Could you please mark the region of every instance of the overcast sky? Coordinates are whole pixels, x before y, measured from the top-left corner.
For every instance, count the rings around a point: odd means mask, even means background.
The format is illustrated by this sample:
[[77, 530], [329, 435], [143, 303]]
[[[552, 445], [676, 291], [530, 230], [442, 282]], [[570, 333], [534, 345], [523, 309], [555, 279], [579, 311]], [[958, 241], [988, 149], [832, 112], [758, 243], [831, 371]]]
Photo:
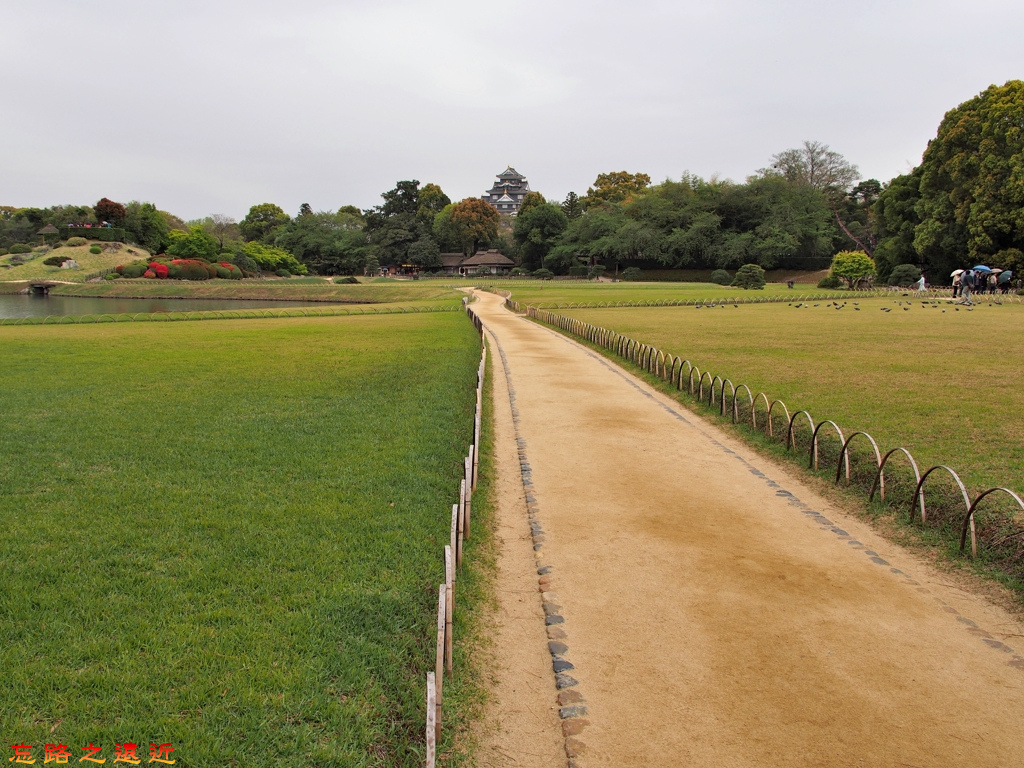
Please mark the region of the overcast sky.
[[1004, 0], [821, 0], [629, 2], [554, 0], [395, 2], [388, 0], [104, 1], [0, 0], [0, 205], [93, 204], [100, 197], [147, 200], [186, 219], [219, 212], [239, 218], [255, 203], [276, 202], [293, 216], [303, 201], [322, 211], [350, 204], [368, 208], [400, 178], [438, 183], [453, 200], [482, 194], [509, 163], [550, 199], [585, 191], [600, 171], [645, 171], [656, 181], [690, 172], [742, 180], [780, 151], [809, 139], [822, 141], [883, 182], [915, 166], [946, 111], [991, 85], [1024, 76], [1024, 2]]

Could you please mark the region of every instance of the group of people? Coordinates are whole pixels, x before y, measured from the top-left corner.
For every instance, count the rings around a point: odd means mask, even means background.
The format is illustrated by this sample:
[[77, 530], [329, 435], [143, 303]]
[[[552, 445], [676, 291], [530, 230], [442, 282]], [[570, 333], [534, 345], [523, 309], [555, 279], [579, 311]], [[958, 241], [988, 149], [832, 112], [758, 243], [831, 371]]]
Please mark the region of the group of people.
[[96, 225], [88, 223], [83, 224], [81, 223], [73, 223], [67, 224], [68, 228], [111, 228], [112, 226], [108, 221], [103, 221]]
[[1008, 270], [1000, 271], [984, 271], [972, 269], [968, 269], [953, 275], [953, 298], [961, 297], [963, 303], [970, 303], [971, 293], [985, 294], [984, 293], [994, 294], [998, 291], [1004, 294], [1008, 293], [1011, 287], [1012, 271]]

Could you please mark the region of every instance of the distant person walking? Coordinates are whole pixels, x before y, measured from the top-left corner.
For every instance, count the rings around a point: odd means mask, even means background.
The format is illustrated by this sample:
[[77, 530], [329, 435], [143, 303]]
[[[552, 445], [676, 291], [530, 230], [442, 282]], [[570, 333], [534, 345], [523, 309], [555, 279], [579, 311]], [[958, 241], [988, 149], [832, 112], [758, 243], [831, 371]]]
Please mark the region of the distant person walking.
[[992, 272], [994, 273], [990, 273], [987, 279], [988, 287], [988, 294], [995, 294], [996, 292], [998, 276], [997, 273]]
[[976, 278], [973, 270], [966, 270], [961, 276], [961, 295], [962, 301], [959, 303], [971, 304], [971, 294], [975, 287], [976, 283]]
[[922, 274], [918, 281], [915, 283], [917, 292], [922, 292], [926, 290], [926, 280], [924, 275]]
[[954, 299], [957, 298], [960, 293], [962, 284], [962, 270], [953, 276], [953, 291], [952, 296]]

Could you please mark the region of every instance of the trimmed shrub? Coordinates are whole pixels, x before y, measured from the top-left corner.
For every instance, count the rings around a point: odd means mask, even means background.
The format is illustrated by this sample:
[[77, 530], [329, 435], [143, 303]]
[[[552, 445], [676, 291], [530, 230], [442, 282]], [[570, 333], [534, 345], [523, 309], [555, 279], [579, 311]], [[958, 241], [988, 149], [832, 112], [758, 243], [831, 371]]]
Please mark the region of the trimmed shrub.
[[345, 277], [337, 277], [332, 281], [336, 284], [360, 284], [360, 281], [354, 276], [349, 276]]
[[509, 273], [510, 276], [525, 276], [530, 274], [526, 268], [522, 267], [514, 267]]
[[219, 265], [215, 265], [214, 268], [216, 273], [216, 277], [223, 279], [230, 279], [231, 274], [230, 270], [224, 267]]
[[110, 281], [121, 278], [121, 274], [114, 272], [113, 273], [109, 273], [104, 276], [104, 280]]
[[86, 245], [89, 242], [86, 238], [78, 236], [68, 238], [66, 245], [69, 247], [77, 247]]
[[122, 266], [118, 270], [124, 278], [138, 278], [143, 276], [148, 269], [148, 265], [139, 263]]
[[205, 264], [197, 260], [177, 260], [170, 266], [177, 267], [178, 279], [189, 280], [205, 280], [210, 279], [210, 274]]
[[817, 284], [817, 287], [825, 289], [837, 289], [842, 287], [842, 281], [837, 277], [831, 274], [824, 276]]
[[59, 267], [66, 260], [65, 257], [59, 256], [52, 256], [47, 258], [43, 262], [43, 264], [49, 266], [54, 266]]
[[921, 276], [921, 271], [917, 266], [910, 264], [899, 264], [891, 271], [888, 283], [891, 286], [908, 287], [917, 282]]
[[279, 269], [274, 273], [279, 277], [288, 278], [292, 275], [287, 269]]
[[254, 275], [258, 274], [260, 270], [259, 265], [252, 259], [244, 253], [235, 253], [230, 261], [244, 273]]
[[156, 273], [151, 269], [146, 269], [142, 276], [143, 278], [152, 279], [156, 279]]
[[94, 245], [89, 248], [89, 253], [94, 254], [100, 254], [102, 251], [101, 247], [97, 245]]
[[168, 265], [166, 264], [154, 261], [149, 264], [149, 269], [154, 272], [158, 279], [167, 279], [169, 271]]
[[864, 251], [841, 251], [834, 255], [831, 270], [831, 274], [841, 279], [852, 289], [856, 287], [868, 287], [876, 271], [875, 262]]
[[552, 271], [545, 268], [541, 268], [536, 270], [532, 273], [533, 277], [543, 279], [551, 279], [554, 275]]
[[764, 289], [766, 283], [764, 270], [759, 265], [753, 264], [744, 264], [737, 272], [731, 284], [731, 285], [745, 289]]
[[590, 268], [587, 276], [591, 279], [596, 279], [602, 277], [606, 270], [606, 268], [604, 265], [597, 264]]
[[642, 273], [640, 269], [636, 267], [628, 267], [622, 273], [622, 279], [628, 281], [639, 281], [642, 277]]
[[726, 270], [722, 269], [715, 269], [709, 278], [710, 282], [720, 285], [725, 286], [730, 285], [732, 278]]
[[9, 253], [8, 249], [3, 247], [0, 247], [0, 256], [5, 255]]
[[23, 254], [31, 252], [31, 247], [25, 244], [17, 243], [10, 246], [9, 253], [14, 254]]
[[568, 273], [570, 277], [587, 277], [587, 267], [583, 266], [571, 266]]

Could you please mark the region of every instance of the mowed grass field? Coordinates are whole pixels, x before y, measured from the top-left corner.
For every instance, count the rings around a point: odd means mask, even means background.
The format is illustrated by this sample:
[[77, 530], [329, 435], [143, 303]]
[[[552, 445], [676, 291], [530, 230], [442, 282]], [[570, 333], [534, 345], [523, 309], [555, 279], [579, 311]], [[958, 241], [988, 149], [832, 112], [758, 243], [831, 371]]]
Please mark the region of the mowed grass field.
[[257, 280], [225, 280], [217, 279], [197, 282], [169, 280], [125, 279], [107, 282], [60, 286], [51, 289], [54, 295], [98, 297], [153, 298], [258, 299], [344, 303], [401, 303], [407, 305], [458, 305], [465, 293], [439, 283], [395, 282], [361, 284], [334, 284], [323, 278], [292, 278]]
[[[0, 329], [0, 422], [5, 426], [0, 450], [0, 658], [0, 729], [6, 744], [31, 744], [41, 765], [43, 743], [68, 743], [75, 760], [90, 741], [112, 762], [115, 743], [135, 742], [144, 762], [151, 743], [172, 743], [178, 766], [416, 766], [422, 760], [425, 673], [433, 668], [437, 584], [443, 580], [442, 554], [472, 428], [479, 337], [464, 314], [405, 315], [104, 326], [18, 327]], [[458, 677], [445, 687], [446, 735], [456, 730], [468, 695]]]
[[[509, 286], [506, 290], [511, 291], [512, 298], [524, 304], [554, 309], [558, 305], [577, 303], [659, 301], [708, 299], [737, 297], [747, 299], [765, 296], [790, 295], [794, 296], [813, 293], [841, 295], [841, 292], [827, 291], [804, 285], [789, 290], [784, 283], [769, 283], [763, 290], [747, 290], [708, 283], [628, 282], [534, 281], [527, 284]], [[493, 287], [500, 290], [502, 285], [496, 282]]]
[[970, 312], [945, 302], [927, 307], [898, 295], [894, 298], [848, 299], [842, 310], [823, 300], [799, 309], [784, 303], [697, 309], [693, 307], [564, 310], [560, 313], [608, 328], [687, 359], [699, 368], [784, 401], [791, 412], [806, 408], [817, 422], [827, 418], [837, 422], [847, 435], [856, 430], [868, 431], [884, 449], [905, 445], [924, 468], [941, 463], [951, 465], [975, 491], [1002, 484], [1024, 493], [1024, 387], [1020, 386], [1024, 356], [1024, 304], [980, 305]]

